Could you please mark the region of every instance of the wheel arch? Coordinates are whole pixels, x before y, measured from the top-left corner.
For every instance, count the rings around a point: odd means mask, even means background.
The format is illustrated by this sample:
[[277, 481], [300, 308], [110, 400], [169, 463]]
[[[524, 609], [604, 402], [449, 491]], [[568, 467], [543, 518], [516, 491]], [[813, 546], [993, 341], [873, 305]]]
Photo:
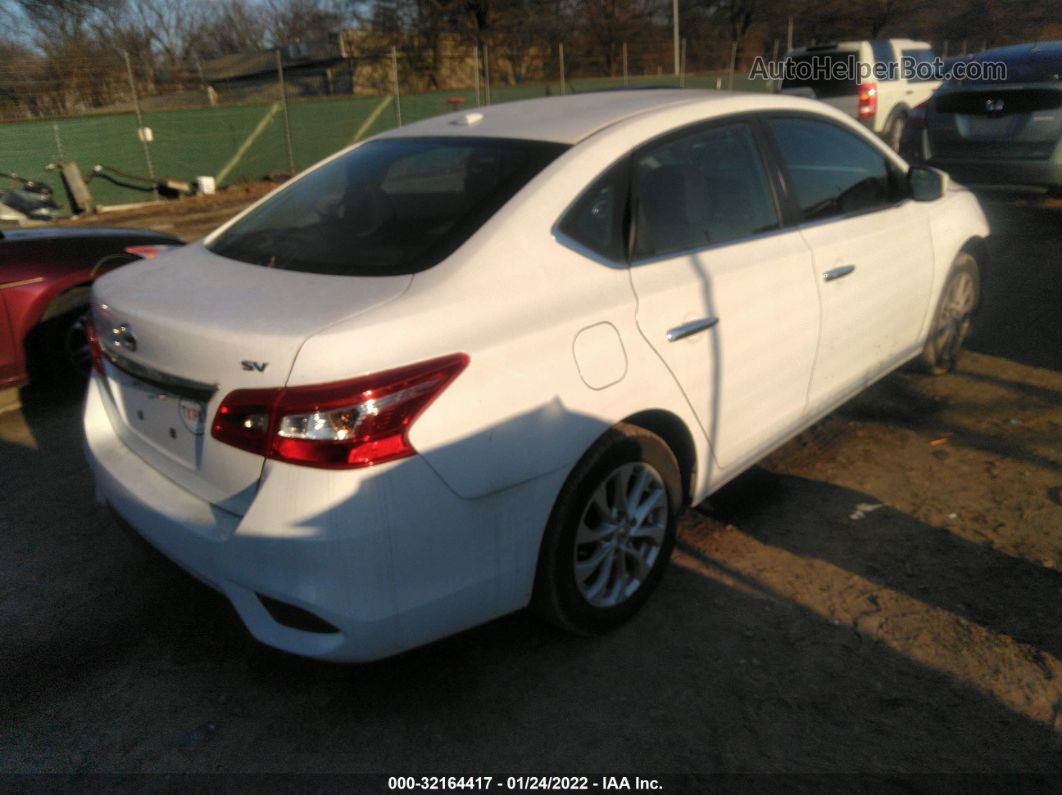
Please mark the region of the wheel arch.
[[50, 355], [46, 340], [49, 322], [83, 306], [87, 306], [90, 301], [92, 282], [71, 285], [42, 302], [44, 307], [37, 313], [34, 307], [23, 316], [22, 325], [23, 330], [21, 344], [22, 367], [28, 377], [33, 380], [46, 375], [47, 362]]
[[52, 297], [41, 312], [34, 325], [39, 325], [89, 303], [91, 293], [92, 283], [88, 282], [72, 286]]
[[897, 102], [892, 108], [887, 116], [883, 129], [887, 129], [897, 117], [909, 115], [911, 109], [906, 102]]
[[696, 474], [696, 449], [693, 438], [685, 422], [672, 412], [661, 409], [652, 409], [638, 412], [625, 418], [621, 422], [640, 427], [661, 437], [671, 450], [679, 464], [683, 493], [682, 501], [684, 506], [688, 506], [692, 498], [694, 478]]
[[986, 238], [978, 236], [973, 236], [963, 243], [957, 254], [966, 253], [973, 257], [977, 264], [978, 287], [977, 304], [974, 308], [975, 313], [981, 307], [988, 277], [988, 247]]

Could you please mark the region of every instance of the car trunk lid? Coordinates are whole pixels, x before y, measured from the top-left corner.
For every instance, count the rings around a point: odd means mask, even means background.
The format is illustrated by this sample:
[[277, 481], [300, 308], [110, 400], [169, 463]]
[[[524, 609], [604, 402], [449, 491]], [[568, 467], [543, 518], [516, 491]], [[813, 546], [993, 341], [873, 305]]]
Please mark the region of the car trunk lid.
[[[264, 459], [212, 439], [209, 425], [222, 399], [234, 389], [284, 387], [298, 351], [306, 339], [327, 326], [382, 305], [400, 296], [411, 282], [412, 276], [366, 277], [329, 276], [273, 269], [222, 258], [195, 244], [149, 262], [136, 263], [99, 280], [94, 287], [93, 313], [96, 332], [105, 355], [106, 378], [116, 432], [145, 462], [201, 498], [227, 510], [243, 514], [255, 495]], [[352, 358], [351, 373], [358, 372], [356, 358]]]
[[1062, 88], [1044, 87], [1006, 87], [981, 88], [943, 93], [930, 103], [927, 115], [927, 126], [932, 157], [950, 159], [1033, 160], [1049, 158], [1053, 154], [1062, 130]]

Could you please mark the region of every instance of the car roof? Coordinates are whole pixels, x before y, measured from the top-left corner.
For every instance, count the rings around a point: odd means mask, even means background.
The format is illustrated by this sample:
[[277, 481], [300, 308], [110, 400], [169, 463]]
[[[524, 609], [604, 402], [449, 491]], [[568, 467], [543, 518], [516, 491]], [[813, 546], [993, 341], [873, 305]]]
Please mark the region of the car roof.
[[757, 98], [764, 108], [791, 106], [791, 101], [773, 94], [689, 89], [636, 89], [595, 92], [503, 103], [444, 114], [381, 134], [376, 138], [454, 136], [503, 138], [546, 141], [574, 145], [603, 129], [631, 118], [678, 106], [703, 103], [706, 111], [705, 118], [711, 118], [713, 106], [717, 105], [720, 113], [730, 111], [736, 98]]
[[[871, 44], [873, 40], [845, 40], [847, 41], [827, 42], [816, 45], [807, 45], [793, 48], [786, 53], [787, 56], [820, 52], [827, 52], [831, 50], [839, 50], [846, 51], [859, 49], [864, 44]], [[920, 47], [931, 49], [931, 44], [927, 42], [903, 38], [893, 38], [874, 41], [886, 41], [898, 47]]]
[[1057, 58], [1062, 57], [1062, 40], [1056, 41], [1044, 41], [1018, 44], [986, 50], [970, 57], [971, 59], [980, 61], [1000, 58], [1017, 60], [1027, 58]]

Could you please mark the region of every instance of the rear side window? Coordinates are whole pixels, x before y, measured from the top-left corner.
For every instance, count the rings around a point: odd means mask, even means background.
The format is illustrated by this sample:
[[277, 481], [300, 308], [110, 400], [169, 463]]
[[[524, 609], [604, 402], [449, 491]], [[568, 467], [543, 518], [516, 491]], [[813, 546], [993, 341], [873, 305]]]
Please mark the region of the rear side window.
[[664, 255], [742, 239], [777, 228], [778, 219], [768, 181], [753, 134], [747, 124], [737, 123], [699, 131], [648, 149], [637, 156], [634, 167], [636, 204], [635, 217], [636, 230], [635, 255], [640, 258]]
[[866, 141], [834, 124], [803, 118], [774, 118], [767, 122], [777, 143], [789, 176], [790, 184], [806, 221], [817, 220], [891, 206], [903, 196], [903, 178], [882, 153]]
[[560, 144], [503, 139], [450, 138], [400, 138], [372, 141], [320, 167], [285, 188], [226, 230], [208, 248], [220, 256], [267, 267], [318, 274], [364, 276], [409, 274], [429, 268], [453, 252], [525, 184], [568, 147]]
[[895, 51], [891, 42], [887, 40], [870, 40], [870, 45], [874, 62], [873, 71], [874, 79], [878, 81], [894, 80], [901, 75], [897, 67]]
[[614, 166], [592, 184], [576, 201], [559, 223], [559, 230], [577, 243], [606, 258], [616, 262], [626, 261], [626, 239], [625, 235], [629, 188], [628, 164], [625, 158], [621, 163]]
[[858, 95], [859, 89], [857, 55], [854, 51], [810, 52], [789, 57], [784, 66], [784, 73], [781, 90], [803, 89], [812, 91], [816, 98], [823, 99]]
[[902, 67], [902, 75], [910, 82], [927, 82], [941, 79], [936, 66], [934, 53], [929, 49], [906, 49], [902, 51], [903, 60]]

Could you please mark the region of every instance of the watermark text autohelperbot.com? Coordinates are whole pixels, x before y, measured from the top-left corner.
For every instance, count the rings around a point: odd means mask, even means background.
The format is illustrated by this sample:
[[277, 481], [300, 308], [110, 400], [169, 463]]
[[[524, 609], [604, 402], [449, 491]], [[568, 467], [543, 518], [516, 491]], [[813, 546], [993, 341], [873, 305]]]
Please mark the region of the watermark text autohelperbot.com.
[[777, 83], [792, 81], [801, 84], [830, 81], [849, 81], [859, 83], [904, 79], [910, 81], [928, 81], [945, 80], [989, 82], [1006, 82], [1008, 65], [999, 61], [958, 60], [947, 65], [938, 57], [927, 61], [905, 56], [899, 62], [873, 63], [858, 61], [854, 58], [840, 58], [824, 55], [811, 55], [795, 59], [791, 58], [779, 61], [769, 61], [759, 55], [755, 58], [749, 72], [749, 79], [771, 81]]

